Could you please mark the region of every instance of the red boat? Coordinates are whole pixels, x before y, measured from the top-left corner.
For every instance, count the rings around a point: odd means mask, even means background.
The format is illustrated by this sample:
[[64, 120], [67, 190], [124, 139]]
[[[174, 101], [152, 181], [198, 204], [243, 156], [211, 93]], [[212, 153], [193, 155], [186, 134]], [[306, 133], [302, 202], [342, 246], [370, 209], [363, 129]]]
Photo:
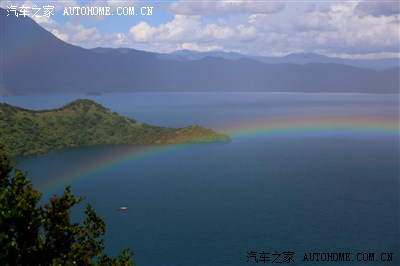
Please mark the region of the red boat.
[[129, 209], [126, 207], [120, 207], [116, 210], [120, 211], [124, 211]]

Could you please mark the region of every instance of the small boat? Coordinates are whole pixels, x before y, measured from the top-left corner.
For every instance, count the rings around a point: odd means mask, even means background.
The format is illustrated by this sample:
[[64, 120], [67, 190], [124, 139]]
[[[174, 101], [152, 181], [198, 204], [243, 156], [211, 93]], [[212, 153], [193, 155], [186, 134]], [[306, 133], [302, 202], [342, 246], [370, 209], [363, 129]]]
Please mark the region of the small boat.
[[120, 211], [124, 211], [129, 209], [126, 207], [120, 207], [116, 210]]

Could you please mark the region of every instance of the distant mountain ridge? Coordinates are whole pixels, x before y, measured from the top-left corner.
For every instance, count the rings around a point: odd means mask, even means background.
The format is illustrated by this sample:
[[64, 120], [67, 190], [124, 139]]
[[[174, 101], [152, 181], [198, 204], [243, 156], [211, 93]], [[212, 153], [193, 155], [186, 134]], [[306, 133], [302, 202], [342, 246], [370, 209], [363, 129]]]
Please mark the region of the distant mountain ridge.
[[[238, 53], [218, 51], [202, 52], [198, 52], [186, 50], [180, 50], [169, 54], [160, 54], [159, 57], [166, 59], [172, 59], [185, 61], [186, 60], [198, 60], [210, 56], [223, 58], [229, 60], [237, 60], [242, 58], [246, 58], [270, 64], [296, 64], [303, 65], [313, 63], [333, 63], [377, 70], [381, 70], [400, 67], [400, 59], [396, 58], [374, 59], [347, 59], [330, 57], [314, 53], [292, 53], [282, 57], [251, 56]], [[102, 48], [94, 48], [98, 51]]]
[[[171, 53], [154, 53], [159, 59], [185, 61], [198, 60], [207, 57], [216, 57], [229, 60], [248, 59], [270, 64], [294, 64], [303, 65], [313, 63], [333, 63], [377, 70], [382, 70], [400, 67], [400, 59], [396, 58], [372, 59], [347, 59], [330, 57], [314, 53], [292, 53], [282, 57], [251, 56], [234, 52], [214, 51], [204, 52], [200, 52], [188, 50], [179, 50]], [[98, 47], [90, 49], [91, 50], [100, 53], [106, 53], [116, 51], [123, 53], [128, 53], [131, 51], [137, 51], [139, 50], [128, 48], [106, 48]]]
[[[355, 92], [378, 93], [399, 93], [399, 67], [381, 70], [363, 68], [331, 62], [327, 63], [266, 63], [259, 59], [240, 57], [234, 53], [212, 53], [198, 59], [170, 58], [178, 55], [166, 55], [124, 48], [112, 49], [108, 48], [86, 49], [63, 42], [41, 27], [30, 18], [7, 16], [5, 9], [0, 9], [1, 22], [1, 82], [0, 87], [2, 94], [20, 94], [66, 92], [83, 92], [94, 91], [101, 92], [160, 91], [244, 91], [289, 92]], [[294, 56], [288, 56], [285, 60], [305, 61]]]
[[67, 147], [77, 147], [101, 145], [134, 144], [170, 144], [175, 143], [200, 142], [229, 141], [229, 136], [215, 132], [209, 129], [194, 125], [183, 128], [171, 128], [154, 126], [141, 123], [132, 119], [121, 116], [113, 112], [101, 105], [91, 100], [78, 99], [60, 108], [49, 110], [34, 111], [6, 104], [0, 104], [0, 143], [4, 144], [5, 149], [10, 156], [39, 154]]

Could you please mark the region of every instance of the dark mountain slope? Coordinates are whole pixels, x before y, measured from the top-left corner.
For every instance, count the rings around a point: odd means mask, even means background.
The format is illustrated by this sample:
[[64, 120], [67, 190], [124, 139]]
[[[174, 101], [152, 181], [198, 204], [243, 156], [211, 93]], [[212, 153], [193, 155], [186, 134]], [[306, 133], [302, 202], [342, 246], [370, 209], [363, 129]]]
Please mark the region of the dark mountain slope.
[[178, 60], [160, 59], [159, 54], [139, 51], [132, 49], [85, 49], [68, 44], [58, 39], [29, 18], [7, 16], [5, 9], [0, 9], [1, 22], [1, 47], [2, 53], [1, 86], [3, 93], [18, 94], [46, 92], [81, 92], [94, 91], [107, 92], [130, 91], [274, 91], [297, 92], [358, 92], [381, 93], [399, 93], [398, 69], [380, 71], [337, 64], [316, 63], [303, 65], [295, 64], [268, 64], [251, 59], [228, 60], [220, 57], [207, 57], [197, 60]]

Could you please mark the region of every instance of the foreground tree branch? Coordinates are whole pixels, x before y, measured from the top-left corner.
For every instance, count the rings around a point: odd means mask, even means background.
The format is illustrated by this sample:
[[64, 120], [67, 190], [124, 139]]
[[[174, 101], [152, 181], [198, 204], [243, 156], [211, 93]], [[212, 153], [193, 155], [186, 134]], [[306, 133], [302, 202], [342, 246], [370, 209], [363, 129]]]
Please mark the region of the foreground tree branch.
[[121, 254], [115, 258], [111, 258], [104, 253], [104, 242], [102, 238], [106, 232], [104, 219], [98, 216], [90, 204], [87, 205], [85, 213], [86, 216], [82, 224], [71, 222], [71, 208], [81, 202], [84, 198], [77, 198], [72, 194], [69, 185], [59, 198], [56, 194], [43, 207], [38, 204], [42, 195], [33, 188], [31, 181], [27, 179], [26, 174], [18, 170], [13, 171], [13, 166], [4, 153], [2, 145], [0, 143], [0, 259], [1, 265], [124, 265], [133, 265], [132, 253], [127, 249], [123, 250]]

